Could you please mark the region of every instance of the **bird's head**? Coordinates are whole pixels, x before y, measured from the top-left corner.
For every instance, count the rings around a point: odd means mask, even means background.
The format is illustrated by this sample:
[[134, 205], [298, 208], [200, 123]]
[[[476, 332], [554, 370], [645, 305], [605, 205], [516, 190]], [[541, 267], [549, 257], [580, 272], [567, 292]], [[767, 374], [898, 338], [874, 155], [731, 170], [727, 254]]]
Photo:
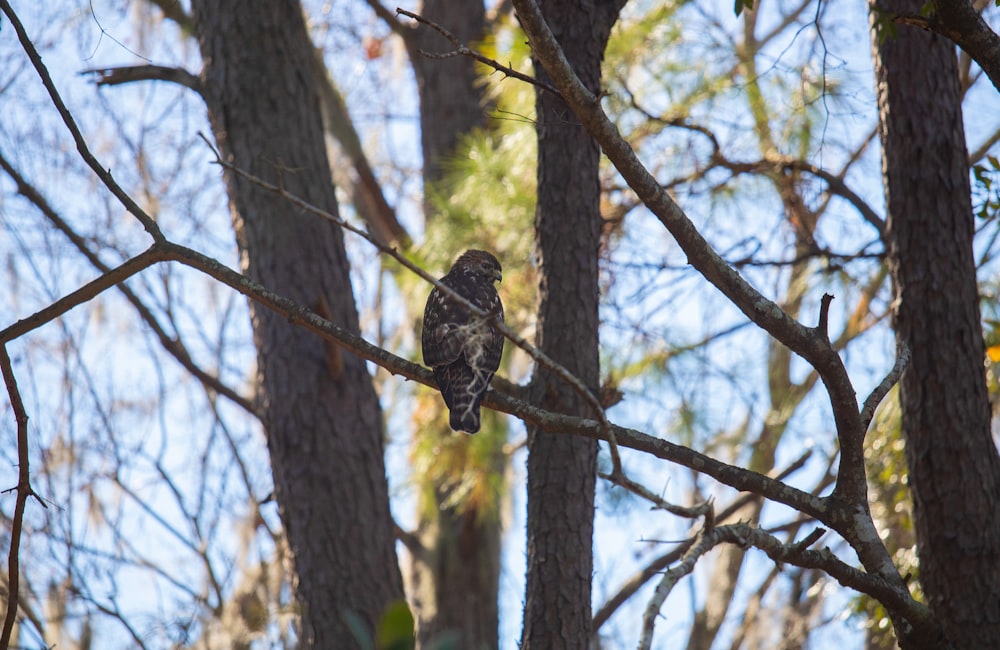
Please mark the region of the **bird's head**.
[[495, 256], [486, 251], [471, 249], [463, 253], [455, 262], [455, 266], [467, 269], [479, 276], [489, 283], [502, 281], [502, 269], [500, 263]]

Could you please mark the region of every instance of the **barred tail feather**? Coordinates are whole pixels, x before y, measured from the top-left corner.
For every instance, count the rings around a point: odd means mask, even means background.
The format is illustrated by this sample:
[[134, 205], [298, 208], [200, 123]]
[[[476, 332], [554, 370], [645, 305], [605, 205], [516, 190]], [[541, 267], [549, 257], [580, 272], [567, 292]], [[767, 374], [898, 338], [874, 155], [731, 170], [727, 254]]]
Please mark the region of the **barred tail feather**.
[[450, 427], [455, 431], [463, 431], [470, 434], [474, 434], [478, 432], [481, 426], [480, 410], [478, 406], [472, 407], [456, 410], [450, 411]]
[[435, 375], [446, 404], [450, 411], [449, 425], [454, 431], [462, 431], [472, 434], [477, 433], [481, 428], [480, 403], [494, 373], [475, 370], [461, 360], [435, 369]]

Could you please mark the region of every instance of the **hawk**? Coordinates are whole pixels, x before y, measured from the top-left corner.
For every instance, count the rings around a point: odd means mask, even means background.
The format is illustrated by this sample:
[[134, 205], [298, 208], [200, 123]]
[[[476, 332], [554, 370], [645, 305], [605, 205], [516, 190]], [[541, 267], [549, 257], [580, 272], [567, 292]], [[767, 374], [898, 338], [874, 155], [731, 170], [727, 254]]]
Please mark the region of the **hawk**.
[[[431, 367], [444, 400], [450, 411], [450, 428], [473, 434], [480, 430], [480, 404], [491, 379], [499, 366], [505, 338], [486, 319], [471, 315], [466, 308], [435, 287], [428, 297], [423, 318], [422, 349], [424, 363]], [[494, 283], [503, 279], [500, 262], [489, 252], [472, 249], [462, 254], [440, 282], [491, 315], [503, 321], [503, 307]]]

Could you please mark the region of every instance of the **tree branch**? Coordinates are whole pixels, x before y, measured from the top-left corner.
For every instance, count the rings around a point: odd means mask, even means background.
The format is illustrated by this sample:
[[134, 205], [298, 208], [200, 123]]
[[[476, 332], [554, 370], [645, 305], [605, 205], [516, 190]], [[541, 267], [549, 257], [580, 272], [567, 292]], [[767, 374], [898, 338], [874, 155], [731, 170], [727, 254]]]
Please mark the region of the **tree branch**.
[[89, 301], [107, 289], [116, 285], [158, 262], [170, 259], [169, 253], [171, 245], [164, 241], [153, 245], [142, 253], [128, 260], [67, 295], [35, 313], [12, 324], [0, 331], [0, 344], [4, 344], [29, 332], [61, 316], [77, 306]]
[[[824, 336], [814, 328], [805, 327], [764, 296], [723, 260], [643, 164], [601, 108], [599, 100], [577, 77], [547, 24], [535, 0], [513, 0], [514, 7], [534, 53], [575, 115], [600, 146], [613, 165], [647, 207], [673, 236], [694, 267], [752, 321], [812, 365], [825, 385], [829, 397], [841, 450], [837, 482], [830, 498], [822, 501], [817, 517], [839, 532], [851, 545], [868, 571], [884, 580], [896, 590], [907, 595], [906, 586], [878, 536], [868, 508], [863, 448], [864, 432], [854, 389], [839, 353]], [[894, 622], [905, 631], [908, 621], [894, 616]], [[892, 614], [900, 614], [903, 610], [890, 608]]]
[[786, 545], [774, 536], [745, 522], [716, 527], [702, 534], [684, 556], [680, 564], [666, 572], [647, 608], [644, 618], [643, 637], [639, 648], [648, 648], [652, 638], [652, 628], [663, 601], [679, 579], [692, 571], [698, 559], [718, 545], [724, 543], [736, 544], [742, 548], [753, 547], [763, 551], [777, 564], [786, 563], [805, 568], [823, 571], [844, 586], [869, 595], [891, 608], [899, 608], [916, 629], [929, 634], [937, 628], [929, 608], [911, 598], [908, 591], [899, 589], [881, 578], [848, 565], [826, 548], [817, 551], [807, 549], [825, 532], [818, 529], [799, 542]]
[[0, 649], [9, 647], [14, 624], [17, 616], [19, 597], [19, 548], [25, 508], [29, 496], [34, 494], [30, 481], [27, 429], [28, 419], [18, 388], [5, 342], [0, 344], [0, 367], [15, 419], [17, 432], [18, 482], [16, 488], [16, 500], [10, 534], [10, 546], [8, 556], [8, 594], [6, 611], [0, 641]]
[[896, 23], [915, 26], [941, 35], [954, 42], [977, 63], [990, 79], [996, 89], [1000, 92], [1000, 36], [994, 32], [969, 0], [932, 0], [934, 10], [929, 16], [917, 15], [902, 15], [893, 17]]
[[876, 386], [865, 400], [861, 413], [862, 421], [866, 432], [879, 405], [889, 391], [898, 381], [909, 362], [911, 357], [911, 352], [905, 342], [899, 341], [896, 360], [893, 367], [880, 383]]
[[[693, 537], [683, 541], [670, 551], [655, 558], [621, 586], [594, 614], [592, 625], [593, 634], [596, 635], [601, 626], [636, 592], [652, 578], [681, 557], [697, 539]], [[724, 522], [740, 510], [750, 501], [759, 497], [752, 494], [743, 494], [715, 515], [715, 522], [720, 523]], [[803, 467], [812, 454], [811, 450], [807, 451], [777, 474], [768, 474], [781, 482], [790, 475]]]
[[178, 84], [195, 91], [200, 95], [203, 89], [200, 79], [195, 75], [182, 68], [156, 65], [138, 65], [103, 68], [93, 68], [84, 70], [79, 74], [95, 76], [96, 86], [112, 86], [147, 80], [164, 81]]

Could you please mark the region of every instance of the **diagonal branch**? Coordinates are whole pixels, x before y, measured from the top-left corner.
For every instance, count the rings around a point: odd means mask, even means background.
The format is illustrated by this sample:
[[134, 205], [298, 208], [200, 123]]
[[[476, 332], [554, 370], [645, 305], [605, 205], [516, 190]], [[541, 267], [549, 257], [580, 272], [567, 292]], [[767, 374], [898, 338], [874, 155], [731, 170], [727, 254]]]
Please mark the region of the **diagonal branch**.
[[[835, 392], [836, 406], [852, 405], [850, 409], [835, 408], [835, 414], [841, 416], [838, 423], [845, 432], [857, 429], [857, 407], [850, 384], [838, 355], [817, 331], [799, 323], [751, 285], [722, 258], [701, 235], [688, 217], [663, 189], [642, 163], [601, 108], [598, 97], [589, 91], [575, 74], [533, 0], [515, 0], [514, 4], [533, 50], [576, 115], [602, 148], [605, 154], [632, 189], [674, 237], [687, 256], [689, 263], [724, 294], [753, 322], [814, 365]], [[854, 412], [853, 419], [837, 412], [845, 410]]]
[[[513, 0], [514, 7], [534, 53], [575, 115], [599, 145], [612, 164], [642, 201], [672, 235], [687, 256], [689, 263], [753, 322], [813, 366], [826, 387], [832, 409], [841, 451], [837, 480], [832, 496], [822, 502], [826, 508], [818, 519], [827, 522], [849, 542], [868, 571], [881, 577], [903, 594], [906, 586], [876, 531], [867, 503], [867, 478], [865, 472], [863, 447], [864, 431], [854, 389], [841, 358], [822, 331], [803, 325], [762, 294], [724, 260], [704, 238], [692, 222], [639, 160], [635, 152], [601, 108], [599, 98], [586, 87], [573, 70], [553, 33], [549, 28], [535, 0]], [[889, 607], [894, 620], [905, 626], [897, 617], [905, 610]]]
[[8, 342], [40, 327], [63, 315], [75, 307], [87, 302], [106, 290], [159, 262], [169, 259], [168, 246], [165, 241], [154, 244], [144, 252], [127, 260], [120, 265], [99, 276], [83, 286], [35, 313], [12, 324], [0, 331], [0, 344]]

